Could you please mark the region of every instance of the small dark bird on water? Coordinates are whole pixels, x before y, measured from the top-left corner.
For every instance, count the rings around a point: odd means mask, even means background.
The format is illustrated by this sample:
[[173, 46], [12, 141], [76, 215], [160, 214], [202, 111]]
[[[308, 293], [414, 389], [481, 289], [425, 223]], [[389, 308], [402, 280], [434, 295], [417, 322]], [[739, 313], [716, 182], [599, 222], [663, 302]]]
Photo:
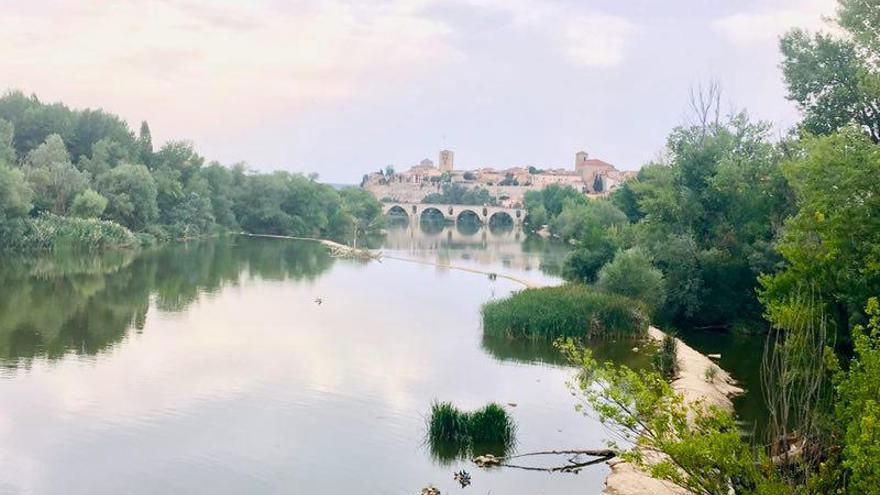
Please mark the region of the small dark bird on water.
[[321, 305], [323, 301], [321, 298], [317, 298], [313, 301], [319, 305]]
[[471, 477], [469, 473], [465, 470], [461, 470], [461, 471], [454, 473], [454, 479], [459, 482], [462, 488], [467, 487], [471, 482]]

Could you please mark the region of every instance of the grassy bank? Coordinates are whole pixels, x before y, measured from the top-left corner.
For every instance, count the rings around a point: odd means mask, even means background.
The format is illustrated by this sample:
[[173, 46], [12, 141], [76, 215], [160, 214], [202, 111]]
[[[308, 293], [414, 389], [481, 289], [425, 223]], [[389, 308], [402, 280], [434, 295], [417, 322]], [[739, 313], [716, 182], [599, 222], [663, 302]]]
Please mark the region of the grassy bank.
[[566, 284], [561, 286], [522, 290], [503, 300], [486, 303], [482, 309], [483, 330], [486, 335], [516, 338], [549, 339], [561, 337], [587, 337], [614, 336], [641, 337], [647, 332], [648, 320], [641, 304], [622, 296], [601, 292], [579, 284]]

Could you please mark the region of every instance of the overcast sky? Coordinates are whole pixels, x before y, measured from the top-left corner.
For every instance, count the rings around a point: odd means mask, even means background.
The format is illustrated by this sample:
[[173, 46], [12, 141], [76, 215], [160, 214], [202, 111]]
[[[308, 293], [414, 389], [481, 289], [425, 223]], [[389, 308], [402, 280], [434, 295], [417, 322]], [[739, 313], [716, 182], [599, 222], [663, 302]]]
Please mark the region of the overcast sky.
[[723, 84], [725, 108], [747, 108], [752, 115], [784, 129], [797, 119], [796, 108], [786, 100], [779, 70], [778, 36], [795, 25], [817, 30], [834, 10], [834, 0], [293, 0], [46, 0], [0, 0], [0, 88], [36, 93], [43, 101], [62, 101], [74, 107], [99, 107], [124, 116], [135, 130], [141, 120], [149, 120], [155, 141], [190, 138], [203, 155], [227, 163], [243, 160], [259, 170], [315, 171], [327, 182], [357, 182], [363, 173], [392, 163], [401, 170], [447, 147], [455, 151], [456, 168], [526, 165], [571, 168], [575, 151], [582, 149], [623, 169], [635, 169], [659, 154], [670, 129], [684, 120], [689, 87], [716, 77]]

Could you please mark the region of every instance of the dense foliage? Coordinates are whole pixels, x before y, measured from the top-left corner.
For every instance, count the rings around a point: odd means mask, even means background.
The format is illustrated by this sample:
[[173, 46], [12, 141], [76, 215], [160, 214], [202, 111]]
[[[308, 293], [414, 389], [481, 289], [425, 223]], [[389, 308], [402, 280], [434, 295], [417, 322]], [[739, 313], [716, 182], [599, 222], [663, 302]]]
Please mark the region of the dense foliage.
[[[136, 137], [123, 120], [101, 110], [73, 110], [60, 103], [47, 104], [16, 91], [0, 96], [0, 248], [46, 247], [57, 243], [27, 235], [44, 212], [59, 216], [53, 222], [67, 224], [65, 232], [78, 232], [88, 224], [74, 221], [73, 217], [107, 220], [138, 234], [142, 240], [187, 239], [240, 228], [249, 232], [324, 237], [348, 241], [380, 226], [382, 217], [380, 203], [363, 191], [338, 191], [309, 177], [285, 172], [258, 175], [239, 164], [227, 168], [215, 162], [206, 163], [189, 142], [171, 141], [154, 151], [149, 125], [143, 122]], [[83, 247], [100, 247], [120, 244], [114, 237], [95, 243], [91, 236], [77, 235], [63, 240], [90, 239]], [[110, 233], [104, 227], [91, 233]]]
[[516, 293], [506, 299], [488, 303], [482, 307], [483, 330], [485, 335], [532, 339], [551, 339], [559, 337], [590, 337], [613, 336], [638, 337], [644, 335], [647, 329], [647, 318], [639, 303], [624, 296], [598, 291], [580, 284], [566, 284], [561, 286], [536, 289], [527, 289]]

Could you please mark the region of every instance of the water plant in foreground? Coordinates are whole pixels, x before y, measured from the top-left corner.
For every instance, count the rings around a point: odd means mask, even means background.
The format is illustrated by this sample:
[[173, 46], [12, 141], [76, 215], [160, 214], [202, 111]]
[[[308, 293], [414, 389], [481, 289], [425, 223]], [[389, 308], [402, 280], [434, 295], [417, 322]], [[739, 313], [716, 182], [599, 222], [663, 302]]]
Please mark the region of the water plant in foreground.
[[553, 339], [561, 337], [586, 337], [615, 336], [640, 338], [647, 333], [648, 320], [644, 307], [638, 302], [623, 296], [598, 291], [584, 285], [572, 283], [553, 287], [527, 289], [516, 293], [505, 299], [485, 304], [482, 309], [483, 330], [485, 335], [518, 338], [538, 338]]
[[428, 420], [428, 441], [431, 454], [441, 462], [449, 462], [481, 454], [506, 455], [512, 448], [515, 442], [515, 423], [507, 411], [501, 406], [492, 402], [473, 412], [461, 411], [449, 402], [433, 402]]

